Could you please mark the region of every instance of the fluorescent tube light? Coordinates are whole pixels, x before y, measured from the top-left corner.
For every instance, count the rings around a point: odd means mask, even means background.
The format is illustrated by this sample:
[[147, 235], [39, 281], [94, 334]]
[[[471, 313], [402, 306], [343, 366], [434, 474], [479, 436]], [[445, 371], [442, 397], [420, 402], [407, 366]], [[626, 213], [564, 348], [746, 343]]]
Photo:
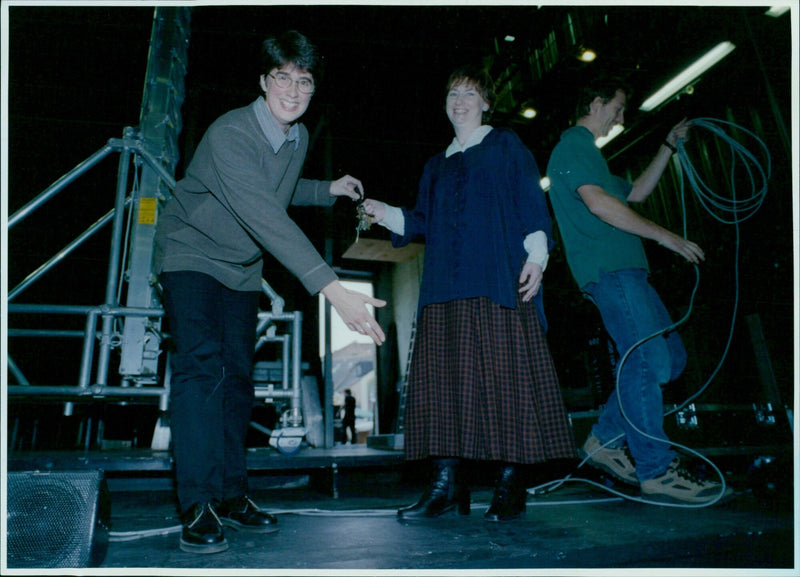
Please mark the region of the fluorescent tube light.
[[777, 5], [771, 7], [765, 14], [768, 16], [777, 18], [790, 10], [790, 5]]
[[624, 131], [624, 126], [620, 124], [615, 124], [606, 136], [600, 137], [595, 140], [595, 144], [598, 148], [602, 148], [604, 146], [613, 139]]
[[735, 49], [735, 45], [730, 42], [726, 41], [717, 45], [704, 55], [676, 76], [652, 95], [640, 106], [640, 110], [645, 111], [651, 111], [659, 105], [667, 100], [697, 78], [704, 72], [721, 60]]

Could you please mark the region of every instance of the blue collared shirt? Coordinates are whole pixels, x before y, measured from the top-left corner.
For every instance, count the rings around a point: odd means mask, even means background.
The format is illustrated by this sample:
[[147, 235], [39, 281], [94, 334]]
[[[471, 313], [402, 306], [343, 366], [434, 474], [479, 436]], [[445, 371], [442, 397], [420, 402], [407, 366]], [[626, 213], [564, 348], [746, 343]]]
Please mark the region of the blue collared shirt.
[[283, 144], [288, 141], [294, 142], [295, 150], [299, 149], [300, 133], [297, 123], [291, 125], [288, 135], [280, 128], [269, 110], [263, 97], [259, 97], [254, 101], [252, 105], [259, 123], [266, 137], [274, 151], [277, 154]]

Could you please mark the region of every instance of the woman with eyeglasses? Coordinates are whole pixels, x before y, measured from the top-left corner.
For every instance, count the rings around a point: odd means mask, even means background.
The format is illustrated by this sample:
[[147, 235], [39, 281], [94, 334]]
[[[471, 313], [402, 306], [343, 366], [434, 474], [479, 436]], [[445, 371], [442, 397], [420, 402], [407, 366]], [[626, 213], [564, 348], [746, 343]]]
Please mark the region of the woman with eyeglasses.
[[384, 307], [385, 302], [345, 288], [296, 223], [286, 214], [289, 204], [331, 206], [340, 195], [358, 200], [364, 194], [360, 180], [348, 175], [332, 182], [300, 178], [309, 144], [309, 130], [298, 120], [306, 112], [321, 74], [318, 51], [302, 33], [290, 31], [264, 40], [259, 84], [263, 94], [252, 103], [222, 115], [206, 131], [183, 178], [177, 184], [158, 221], [154, 267], [159, 277], [172, 341], [170, 403], [172, 441], [178, 497], [182, 523], [181, 550], [196, 553], [215, 553], [228, 549], [222, 526], [263, 533], [277, 531], [277, 519], [259, 508], [248, 496], [245, 442], [255, 395], [251, 377], [264, 252], [269, 253], [297, 277], [310, 294], [323, 293], [350, 329], [370, 336], [380, 346], [386, 337], [366, 306]]
[[574, 459], [576, 454], [554, 367], [546, 342], [541, 285], [552, 242], [552, 226], [534, 157], [512, 130], [487, 125], [495, 98], [489, 74], [481, 68], [466, 66], [453, 71], [446, 85], [445, 111], [456, 135], [449, 146], [427, 162], [422, 175], [414, 209], [398, 208], [373, 199], [364, 200], [365, 211], [390, 231], [395, 248], [417, 239], [426, 243], [414, 348], [409, 371], [404, 426], [405, 454], [409, 461], [428, 459], [433, 463], [433, 481], [416, 504], [398, 510], [400, 519], [432, 518], [454, 510], [462, 514], [470, 513], [470, 491], [464, 472], [465, 461], [496, 467], [497, 480], [491, 504], [484, 516], [488, 521], [507, 521], [525, 514], [528, 466], [556, 459]]

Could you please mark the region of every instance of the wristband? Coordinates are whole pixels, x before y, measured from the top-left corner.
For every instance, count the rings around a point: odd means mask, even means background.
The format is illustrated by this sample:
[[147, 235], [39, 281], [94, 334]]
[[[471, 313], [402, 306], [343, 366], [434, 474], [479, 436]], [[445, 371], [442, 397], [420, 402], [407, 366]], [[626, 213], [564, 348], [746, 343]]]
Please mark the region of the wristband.
[[677, 148], [671, 144], [670, 145], [669, 141], [665, 140], [663, 144], [671, 150], [673, 154], [676, 153], [677, 153]]

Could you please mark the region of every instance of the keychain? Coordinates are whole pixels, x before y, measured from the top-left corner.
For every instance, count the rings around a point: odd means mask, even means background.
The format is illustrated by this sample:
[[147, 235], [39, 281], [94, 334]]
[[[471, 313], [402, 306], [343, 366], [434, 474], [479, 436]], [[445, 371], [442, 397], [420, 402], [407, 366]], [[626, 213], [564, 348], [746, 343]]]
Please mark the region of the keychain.
[[354, 190], [362, 197], [356, 208], [357, 215], [356, 238], [356, 243], [358, 243], [361, 230], [365, 231], [370, 229], [372, 223], [371, 218], [366, 212], [364, 205], [363, 194], [357, 185]]

